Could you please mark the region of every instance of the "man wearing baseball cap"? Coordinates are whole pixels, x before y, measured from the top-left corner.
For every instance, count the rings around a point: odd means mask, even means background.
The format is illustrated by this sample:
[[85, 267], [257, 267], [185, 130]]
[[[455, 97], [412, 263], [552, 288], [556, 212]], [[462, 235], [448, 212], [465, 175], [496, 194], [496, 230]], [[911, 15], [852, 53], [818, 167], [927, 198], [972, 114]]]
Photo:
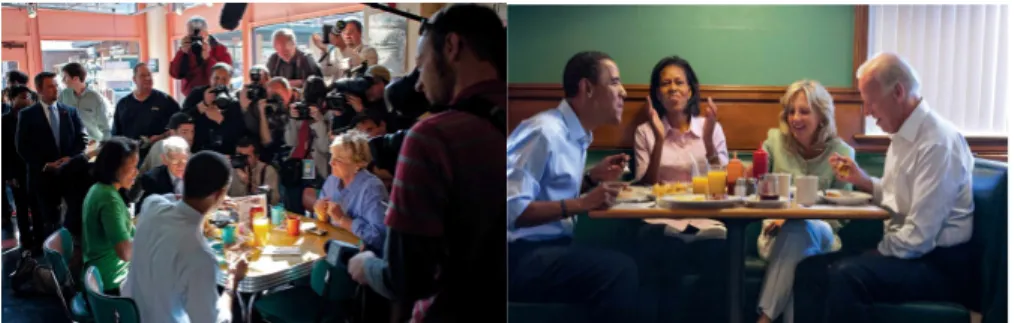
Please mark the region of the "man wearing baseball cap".
[[381, 65], [373, 65], [368, 68], [364, 74], [363, 78], [373, 83], [365, 92], [365, 97], [361, 98], [355, 95], [346, 95], [348, 104], [356, 111], [355, 115], [341, 115], [337, 116], [332, 120], [333, 128], [342, 128], [350, 126], [350, 123], [355, 116], [361, 114], [368, 110], [382, 113], [386, 122], [388, 117], [387, 108], [384, 99], [384, 94], [385, 88], [391, 79], [390, 71], [385, 67]]

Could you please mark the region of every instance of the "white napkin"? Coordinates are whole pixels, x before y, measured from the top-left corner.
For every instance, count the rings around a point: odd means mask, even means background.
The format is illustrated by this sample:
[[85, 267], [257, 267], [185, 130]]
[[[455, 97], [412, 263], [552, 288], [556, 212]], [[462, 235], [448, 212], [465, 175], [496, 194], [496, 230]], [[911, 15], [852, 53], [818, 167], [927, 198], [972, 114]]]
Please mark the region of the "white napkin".
[[265, 246], [262, 251], [262, 255], [300, 255], [301, 253], [299, 246]]

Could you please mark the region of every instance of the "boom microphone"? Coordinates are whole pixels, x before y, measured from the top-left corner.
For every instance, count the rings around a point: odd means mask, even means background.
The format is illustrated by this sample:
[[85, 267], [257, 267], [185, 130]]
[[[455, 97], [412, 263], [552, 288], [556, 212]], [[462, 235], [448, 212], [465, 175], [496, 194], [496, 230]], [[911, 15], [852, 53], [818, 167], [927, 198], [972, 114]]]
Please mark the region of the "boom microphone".
[[220, 26], [225, 29], [230, 31], [236, 29], [239, 25], [248, 3], [226, 3], [223, 7], [220, 18]]
[[393, 8], [389, 6], [378, 3], [363, 3], [363, 4], [375, 9], [376, 9], [397, 15], [404, 17], [408, 19], [418, 21], [422, 21], [426, 20], [426, 18], [410, 13], [400, 10]]

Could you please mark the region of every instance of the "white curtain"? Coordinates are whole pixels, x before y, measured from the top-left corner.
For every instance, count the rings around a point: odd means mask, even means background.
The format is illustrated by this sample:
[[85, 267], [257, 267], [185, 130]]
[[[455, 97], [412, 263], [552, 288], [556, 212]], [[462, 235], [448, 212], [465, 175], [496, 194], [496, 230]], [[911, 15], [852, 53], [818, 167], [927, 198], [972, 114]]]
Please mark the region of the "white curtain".
[[[956, 125], [966, 136], [1007, 136], [1006, 112], [1011, 105], [1007, 95], [1009, 78], [1007, 20], [1010, 11], [1007, 5], [870, 5], [868, 57], [880, 52], [895, 52], [906, 58], [917, 72], [921, 81], [921, 94], [933, 110]], [[883, 134], [872, 119], [867, 118], [866, 134]]]

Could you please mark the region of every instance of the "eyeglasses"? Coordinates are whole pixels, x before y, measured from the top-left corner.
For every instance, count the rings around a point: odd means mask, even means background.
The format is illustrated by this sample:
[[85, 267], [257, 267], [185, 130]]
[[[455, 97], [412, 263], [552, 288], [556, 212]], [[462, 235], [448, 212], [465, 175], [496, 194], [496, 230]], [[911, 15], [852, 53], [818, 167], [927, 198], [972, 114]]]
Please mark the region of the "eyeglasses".
[[188, 159], [177, 159], [173, 160], [169, 160], [167, 165], [170, 166], [177, 166], [186, 164], [187, 160]]

